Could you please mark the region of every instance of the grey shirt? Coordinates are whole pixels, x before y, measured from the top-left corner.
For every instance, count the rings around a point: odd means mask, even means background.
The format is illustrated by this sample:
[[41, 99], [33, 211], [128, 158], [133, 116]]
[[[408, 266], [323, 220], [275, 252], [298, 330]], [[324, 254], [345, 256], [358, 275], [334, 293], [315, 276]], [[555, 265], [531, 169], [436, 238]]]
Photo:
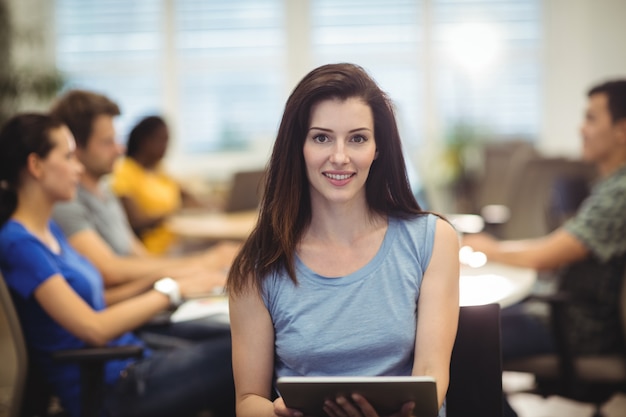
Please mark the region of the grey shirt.
[[133, 233], [121, 204], [108, 188], [101, 185], [102, 197], [95, 195], [79, 185], [76, 197], [71, 201], [56, 204], [53, 213], [53, 219], [61, 228], [68, 239], [75, 233], [88, 229], [95, 230], [100, 236], [112, 249], [115, 253], [121, 256], [131, 255], [133, 237]]

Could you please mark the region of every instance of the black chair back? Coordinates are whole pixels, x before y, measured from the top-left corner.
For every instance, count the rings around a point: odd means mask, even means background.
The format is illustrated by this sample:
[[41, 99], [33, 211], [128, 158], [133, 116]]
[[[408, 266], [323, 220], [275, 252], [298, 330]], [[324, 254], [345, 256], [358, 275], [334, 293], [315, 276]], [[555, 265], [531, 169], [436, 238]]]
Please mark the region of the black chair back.
[[477, 306], [465, 306], [460, 308], [458, 331], [452, 354], [450, 370], [450, 382], [447, 397], [447, 417], [502, 417], [502, 370], [500, 328], [500, 307], [497, 303]]

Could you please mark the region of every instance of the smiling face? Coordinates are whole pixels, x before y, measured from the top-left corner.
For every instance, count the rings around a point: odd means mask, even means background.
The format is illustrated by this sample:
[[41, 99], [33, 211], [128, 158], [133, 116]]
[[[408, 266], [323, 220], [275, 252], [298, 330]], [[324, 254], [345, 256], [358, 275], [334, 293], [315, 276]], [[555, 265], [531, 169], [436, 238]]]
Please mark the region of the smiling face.
[[76, 146], [72, 134], [65, 125], [52, 129], [49, 134], [53, 147], [46, 157], [42, 159], [37, 158], [35, 175], [47, 195], [49, 195], [52, 201], [67, 201], [74, 197], [80, 176], [83, 170], [83, 166], [77, 159], [75, 153]]
[[308, 131], [304, 143], [303, 152], [310, 189], [312, 203], [340, 203], [361, 202], [365, 204], [365, 186], [371, 166], [377, 155], [372, 111], [368, 105], [358, 98], [349, 98], [345, 100], [335, 99], [324, 100], [312, 106]]

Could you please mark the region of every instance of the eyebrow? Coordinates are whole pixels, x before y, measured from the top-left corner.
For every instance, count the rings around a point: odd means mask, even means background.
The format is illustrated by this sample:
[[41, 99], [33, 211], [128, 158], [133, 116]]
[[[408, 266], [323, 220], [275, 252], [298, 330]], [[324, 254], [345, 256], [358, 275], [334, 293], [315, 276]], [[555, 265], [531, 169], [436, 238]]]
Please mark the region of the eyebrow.
[[[333, 132], [332, 129], [318, 127], [313, 126], [309, 128], [309, 131], [313, 130], [317, 130], [325, 132]], [[360, 127], [362, 128], [358, 128], [350, 130], [348, 133], [352, 133], [362, 131], [367, 131], [371, 132], [373, 131], [369, 128], [365, 127]]]

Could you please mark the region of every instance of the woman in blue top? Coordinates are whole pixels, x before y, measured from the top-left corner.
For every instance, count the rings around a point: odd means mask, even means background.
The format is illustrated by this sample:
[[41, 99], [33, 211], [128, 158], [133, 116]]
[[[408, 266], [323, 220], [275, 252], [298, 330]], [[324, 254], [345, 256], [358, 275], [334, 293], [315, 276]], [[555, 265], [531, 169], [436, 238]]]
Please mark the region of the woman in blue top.
[[[80, 390], [78, 365], [57, 363], [51, 359], [51, 352], [88, 346], [144, 345], [130, 332], [180, 300], [189, 291], [198, 291], [197, 282], [162, 280], [157, 288], [107, 308], [104, 301], [102, 278], [95, 267], [71, 248], [58, 227], [50, 219], [54, 202], [72, 199], [83, 167], [74, 156], [74, 139], [65, 125], [41, 114], [22, 114], [10, 119], [0, 133], [0, 269], [13, 296], [33, 360], [38, 365], [61, 399], [63, 406], [72, 417], [80, 416], [79, 398]], [[107, 363], [105, 374], [107, 389], [105, 401], [109, 416], [153, 416], [192, 415], [199, 410], [213, 408], [226, 415], [233, 415], [234, 398], [229, 337], [195, 343], [191, 346], [158, 353], [146, 350], [145, 358], [138, 360], [115, 360]]]
[[[409, 187], [398, 131], [391, 102], [362, 68], [348, 63], [321, 66], [305, 76], [288, 99], [269, 164], [258, 223], [233, 264], [228, 280], [237, 410], [239, 417], [300, 416], [299, 411], [287, 408], [282, 398], [273, 399], [273, 378], [289, 375], [317, 376], [322, 375], [366, 376], [391, 375], [428, 375], [436, 378], [440, 415], [445, 415], [444, 401], [448, 385], [450, 358], [458, 321], [458, 238], [453, 228], [445, 221], [421, 210]], [[330, 417], [378, 416], [366, 399], [355, 394], [327, 401], [324, 408]], [[408, 402], [395, 415], [409, 417], [415, 404]]]

